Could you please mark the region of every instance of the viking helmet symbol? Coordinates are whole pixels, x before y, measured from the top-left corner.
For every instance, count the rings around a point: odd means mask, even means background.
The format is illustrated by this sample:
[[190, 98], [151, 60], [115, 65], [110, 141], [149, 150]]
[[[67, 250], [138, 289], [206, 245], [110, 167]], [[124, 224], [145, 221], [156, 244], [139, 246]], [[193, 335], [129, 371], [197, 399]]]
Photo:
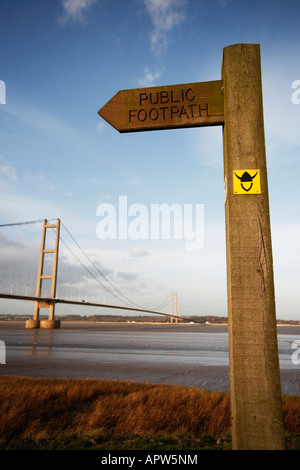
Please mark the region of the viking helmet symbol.
[[[252, 188], [253, 184], [253, 180], [256, 176], [258, 174], [258, 170], [252, 177], [246, 170], [241, 177], [238, 176], [235, 171], [235, 176], [241, 181], [241, 185], [243, 189], [247, 192]], [[246, 187], [242, 184], [245, 183], [251, 183], [249, 187], [250, 188], [244, 188]]]

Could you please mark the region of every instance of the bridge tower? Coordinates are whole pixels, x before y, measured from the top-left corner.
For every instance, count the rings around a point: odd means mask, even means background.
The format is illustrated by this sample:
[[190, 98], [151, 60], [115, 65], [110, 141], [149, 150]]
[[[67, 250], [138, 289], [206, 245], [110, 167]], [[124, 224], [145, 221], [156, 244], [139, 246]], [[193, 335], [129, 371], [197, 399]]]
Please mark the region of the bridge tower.
[[175, 320], [176, 324], [178, 322], [177, 301], [177, 293], [173, 293], [172, 291], [171, 296], [171, 322], [172, 324]]
[[[37, 281], [36, 292], [36, 297], [41, 297], [42, 281], [47, 279], [51, 280], [51, 291], [50, 298], [45, 301], [36, 301], [34, 310], [33, 319], [26, 321], [26, 328], [60, 328], [60, 321], [54, 319], [55, 309], [56, 283], [57, 281], [58, 254], [59, 248], [60, 220], [59, 218], [55, 224], [49, 224], [45, 218], [43, 225], [42, 239], [41, 246]], [[52, 274], [44, 274], [44, 268], [45, 254], [49, 254], [53, 255]], [[54, 246], [46, 248], [47, 241], [46, 233], [48, 229], [53, 229], [55, 232], [55, 239]], [[39, 316], [41, 308], [49, 308], [49, 314], [48, 319], [40, 319]]]

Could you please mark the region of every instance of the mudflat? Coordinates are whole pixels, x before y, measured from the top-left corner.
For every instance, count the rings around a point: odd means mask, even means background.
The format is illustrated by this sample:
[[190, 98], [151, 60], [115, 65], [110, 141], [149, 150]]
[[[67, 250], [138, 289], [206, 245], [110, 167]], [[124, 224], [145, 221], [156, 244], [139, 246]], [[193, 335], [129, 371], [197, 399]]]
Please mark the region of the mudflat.
[[[229, 369], [227, 324], [197, 324], [131, 323], [61, 322], [61, 328], [56, 330], [33, 330], [25, 329], [25, 322], [3, 321], [0, 324], [0, 340], [4, 341], [6, 348], [6, 364], [0, 364], [0, 375], [9, 375], [35, 377], [86, 378], [125, 380], [175, 385], [195, 386], [209, 390], [229, 391]], [[292, 355], [296, 351], [292, 347], [294, 342], [300, 339], [300, 326], [278, 326], [278, 341], [281, 372], [282, 392], [293, 395], [300, 395], [300, 365], [293, 363]]]

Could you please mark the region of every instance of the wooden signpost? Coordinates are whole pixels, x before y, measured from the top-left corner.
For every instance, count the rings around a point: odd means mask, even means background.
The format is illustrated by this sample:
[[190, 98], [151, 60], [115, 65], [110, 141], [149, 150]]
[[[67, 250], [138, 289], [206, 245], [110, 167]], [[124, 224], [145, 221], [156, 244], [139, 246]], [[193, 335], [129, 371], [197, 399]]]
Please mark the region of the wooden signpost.
[[223, 125], [224, 180], [226, 189], [225, 209], [228, 307], [229, 354], [232, 427], [232, 449], [247, 450], [279, 450], [285, 448], [283, 425], [279, 363], [277, 339], [273, 269], [263, 117], [260, 51], [259, 44], [237, 44], [223, 48], [222, 79], [218, 81], [120, 91], [99, 111], [100, 115], [120, 132], [126, 132], [187, 127]]
[[223, 124], [224, 120], [224, 113], [222, 83], [221, 81], [206, 82], [159, 87], [154, 87], [129, 90], [121, 90], [99, 111], [99, 115], [112, 125], [116, 129], [120, 132], [147, 131], [152, 130], [169, 129], [181, 127], [188, 127], [218, 125]]

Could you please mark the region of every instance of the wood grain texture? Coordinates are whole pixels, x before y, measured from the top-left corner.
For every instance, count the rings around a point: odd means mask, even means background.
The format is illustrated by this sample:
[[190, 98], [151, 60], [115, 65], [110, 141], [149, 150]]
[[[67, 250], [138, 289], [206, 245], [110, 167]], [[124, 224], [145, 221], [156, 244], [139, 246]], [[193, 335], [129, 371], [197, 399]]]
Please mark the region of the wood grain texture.
[[[232, 404], [232, 425], [233, 447], [237, 449], [283, 449], [284, 445], [278, 351], [277, 342], [272, 252], [264, 130], [260, 57], [260, 46], [255, 44], [240, 44], [224, 48], [222, 72], [224, 91], [224, 175], [227, 181], [227, 199], [225, 205], [228, 295], [229, 347], [230, 361], [230, 384]], [[233, 171], [254, 168], [261, 170], [261, 194], [233, 194]]]
[[222, 82], [218, 80], [214, 81], [155, 87], [141, 88], [118, 91], [98, 112], [99, 115], [121, 133], [167, 129], [206, 126], [223, 125], [224, 121], [223, 94]]

